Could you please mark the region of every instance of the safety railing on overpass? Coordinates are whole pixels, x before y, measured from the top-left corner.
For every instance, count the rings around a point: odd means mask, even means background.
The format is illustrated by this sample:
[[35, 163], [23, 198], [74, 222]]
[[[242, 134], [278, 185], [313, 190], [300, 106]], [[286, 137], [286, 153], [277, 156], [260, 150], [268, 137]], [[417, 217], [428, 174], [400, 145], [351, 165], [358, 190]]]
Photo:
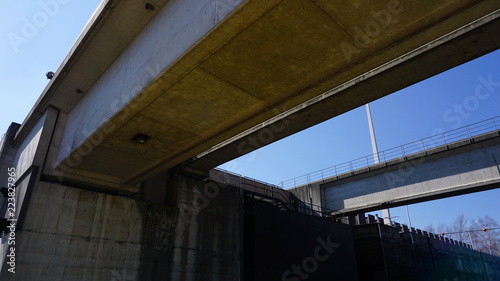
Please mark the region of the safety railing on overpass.
[[321, 181], [339, 175], [352, 172], [359, 169], [368, 167], [377, 164], [376, 159], [381, 163], [420, 152], [424, 152], [433, 148], [453, 143], [461, 140], [468, 139], [484, 134], [500, 130], [500, 116], [489, 119], [466, 126], [452, 130], [419, 140], [359, 158], [298, 177], [281, 182], [280, 186], [284, 189], [287, 189], [308, 184], [314, 182]]
[[223, 169], [216, 168], [209, 171], [209, 179], [217, 182], [241, 188], [248, 194], [257, 199], [265, 201], [266, 198], [282, 204], [287, 208], [287, 210], [314, 216], [331, 217], [332, 210], [310, 203], [300, 201], [295, 195], [288, 191], [283, 189], [279, 186], [248, 177], [243, 176]]

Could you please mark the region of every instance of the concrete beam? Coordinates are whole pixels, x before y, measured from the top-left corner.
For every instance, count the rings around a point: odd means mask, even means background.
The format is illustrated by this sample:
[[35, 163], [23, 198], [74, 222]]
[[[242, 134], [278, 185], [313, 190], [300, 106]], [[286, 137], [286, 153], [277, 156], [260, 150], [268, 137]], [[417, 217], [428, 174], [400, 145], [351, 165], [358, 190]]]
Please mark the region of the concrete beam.
[[148, 1], [154, 5], [154, 10], [146, 10], [143, 2], [134, 2], [118, 0], [103, 0], [95, 12], [69, 52], [40, 96], [24, 121], [17, 137], [23, 139], [47, 109], [52, 106], [63, 112], [70, 112], [75, 105], [79, 102], [84, 94], [89, 92], [93, 86], [127, 47], [130, 43], [155, 16], [168, 0], [158, 0]]
[[[406, 1], [368, 2], [364, 5], [348, 2], [333, 5], [331, 1], [289, 0], [265, 0], [239, 1], [221, 0], [153, 1], [158, 8], [152, 12], [141, 3], [109, 0], [104, 3], [24, 124], [18, 136], [22, 141], [35, 120], [51, 105], [60, 110], [62, 118], [54, 139], [59, 150], [48, 165], [64, 171], [63, 180], [113, 188], [122, 185], [133, 186], [174, 167], [202, 174], [215, 166], [277, 140], [498, 48], [500, 40], [496, 34], [500, 27], [500, 4], [496, 0], [474, 1]], [[138, 132], [150, 136], [148, 143], [139, 145], [131, 140]]]
[[426, 201], [485, 190], [500, 187], [500, 133], [498, 131], [475, 138], [454, 143], [447, 146], [435, 148], [424, 153], [419, 153], [385, 163], [378, 164], [371, 169], [355, 172], [353, 176], [341, 177], [337, 179], [325, 180], [325, 184], [321, 184], [324, 207], [331, 209], [338, 213], [346, 214], [364, 212]]
[[[324, 90], [323, 94], [316, 97], [288, 110], [286, 105], [272, 110], [274, 117], [219, 144], [200, 154], [179, 166], [193, 172], [206, 170], [226, 162], [324, 121], [392, 93], [495, 50], [500, 47], [500, 39], [492, 39], [491, 34], [500, 28], [499, 12], [489, 16], [422, 46], [369, 71], [347, 80], [347, 73], [340, 73], [338, 79], [344, 83], [334, 84], [330, 81], [323, 82], [306, 91]], [[358, 66], [354, 66], [348, 71], [355, 73]], [[370, 58], [365, 63], [369, 63], [374, 58]], [[390, 77], [399, 77], [396, 80]]]

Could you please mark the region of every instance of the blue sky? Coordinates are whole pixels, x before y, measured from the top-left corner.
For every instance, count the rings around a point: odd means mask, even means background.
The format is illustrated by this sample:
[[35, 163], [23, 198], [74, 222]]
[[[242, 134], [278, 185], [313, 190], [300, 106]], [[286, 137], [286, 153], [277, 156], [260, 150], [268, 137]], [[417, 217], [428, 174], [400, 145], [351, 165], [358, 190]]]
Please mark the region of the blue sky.
[[[0, 133], [4, 133], [11, 122], [22, 122], [48, 82], [44, 73], [57, 69], [100, 2], [96, 0], [77, 1], [65, 0], [47, 0], [43, 1], [20, 1], [13, 5], [4, 1], [0, 3], [0, 84]], [[383, 150], [449, 130], [500, 115], [500, 86], [493, 87], [480, 99], [474, 99], [476, 87], [488, 79], [500, 82], [500, 50], [487, 55], [371, 103], [372, 113], [379, 150]], [[222, 168], [275, 184], [285, 180], [370, 154], [371, 148], [365, 108], [361, 107], [244, 156], [222, 166]], [[409, 206], [413, 225], [422, 228], [430, 223], [437, 224], [450, 222], [458, 215], [462, 213], [471, 218], [488, 214], [500, 222], [500, 189]], [[406, 222], [406, 209], [394, 207], [391, 211], [393, 216], [398, 216], [397, 221]]]

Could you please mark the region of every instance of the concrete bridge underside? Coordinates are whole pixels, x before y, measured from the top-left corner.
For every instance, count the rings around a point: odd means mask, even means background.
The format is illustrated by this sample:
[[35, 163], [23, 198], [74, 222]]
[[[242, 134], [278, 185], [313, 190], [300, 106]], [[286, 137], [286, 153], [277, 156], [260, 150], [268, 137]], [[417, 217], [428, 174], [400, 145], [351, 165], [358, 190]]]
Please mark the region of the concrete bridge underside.
[[[176, 167], [192, 173], [204, 174], [209, 169], [253, 150], [494, 50], [500, 46], [499, 2], [494, 0], [478, 1], [399, 1], [395, 0], [372, 2], [351, 1], [339, 3], [326, 0], [259, 0], [245, 1], [211, 0], [191, 1], [151, 1], [155, 10], [143, 8], [146, 2], [104, 1], [24, 123], [17, 136], [22, 142], [49, 107], [57, 110], [55, 127], [43, 173], [45, 177], [73, 185], [116, 190], [126, 193], [137, 192], [136, 184], [161, 172]], [[138, 132], [150, 136], [146, 144], [139, 145], [131, 140]]]

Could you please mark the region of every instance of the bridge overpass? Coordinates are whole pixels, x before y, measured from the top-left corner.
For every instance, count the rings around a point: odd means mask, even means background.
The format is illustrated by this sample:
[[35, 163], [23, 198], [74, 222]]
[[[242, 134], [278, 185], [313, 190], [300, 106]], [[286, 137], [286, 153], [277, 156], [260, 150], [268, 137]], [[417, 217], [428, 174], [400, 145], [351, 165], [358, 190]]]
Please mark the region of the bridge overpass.
[[377, 153], [381, 163], [374, 163], [375, 155], [371, 155], [324, 169], [313, 173], [282, 182], [281, 186], [286, 188], [295, 187], [288, 189], [304, 202], [310, 202], [318, 210], [329, 210], [331, 214], [341, 216], [422, 202], [447, 197], [486, 190], [500, 187], [500, 116], [383, 151]]
[[[499, 48], [500, 3], [494, 0], [474, 1], [400, 1], [335, 3], [325, 0], [236, 0], [136, 1], [104, 0], [22, 124], [12, 124], [1, 143], [0, 169], [10, 173], [0, 173], [3, 194], [15, 194], [16, 211], [12, 212], [2, 204], [4, 231], [9, 218], [16, 231], [6, 232], [17, 237], [18, 265], [26, 270], [21, 274], [11, 276], [2, 267], [2, 276], [11, 280], [110, 280], [110, 272], [130, 268], [141, 280], [204, 280], [208, 271], [213, 280], [238, 280], [242, 263], [245, 225], [240, 190], [210, 186], [209, 169], [246, 153]], [[4, 235], [0, 249], [5, 259], [11, 251], [8, 235]]]
[[[47, 163], [42, 171], [45, 178], [77, 186], [86, 186], [132, 194], [137, 192], [136, 184], [174, 167], [202, 176], [211, 168], [272, 142], [398, 90], [450, 68], [497, 49], [500, 45], [496, 33], [500, 26], [498, 1], [432, 1], [418, 2], [392, 0], [361, 5], [356, 2], [334, 4], [328, 1], [292, 0], [256, 0], [250, 1], [222, 0], [186, 1], [157, 1], [147, 2], [103, 1], [72, 49], [42, 94], [16, 135], [15, 144], [19, 145], [41, 126], [42, 119], [55, 120], [43, 125], [44, 131], [54, 131], [50, 138], [43, 141], [48, 147]], [[147, 142], [139, 145], [136, 136], [148, 138]]]

